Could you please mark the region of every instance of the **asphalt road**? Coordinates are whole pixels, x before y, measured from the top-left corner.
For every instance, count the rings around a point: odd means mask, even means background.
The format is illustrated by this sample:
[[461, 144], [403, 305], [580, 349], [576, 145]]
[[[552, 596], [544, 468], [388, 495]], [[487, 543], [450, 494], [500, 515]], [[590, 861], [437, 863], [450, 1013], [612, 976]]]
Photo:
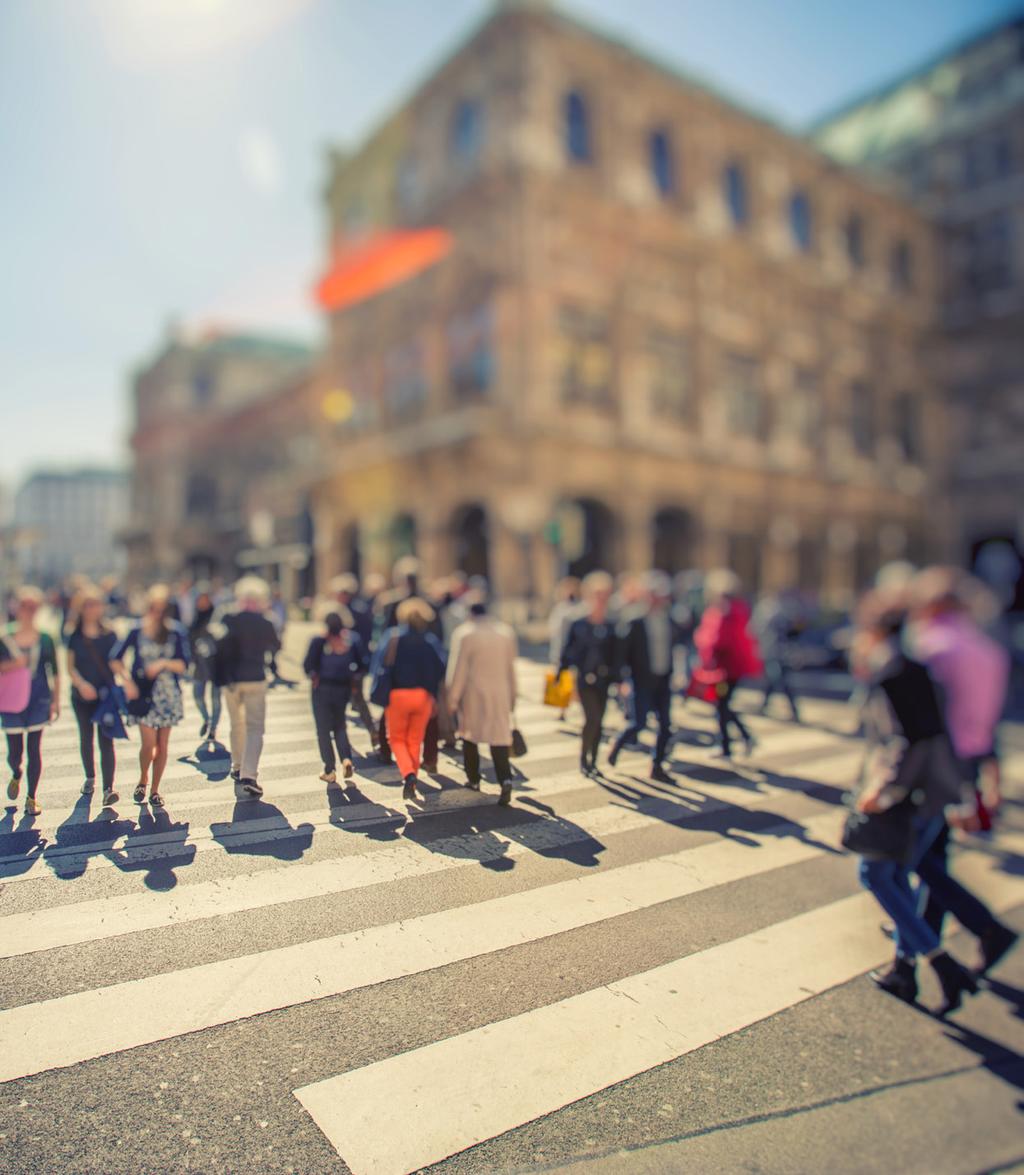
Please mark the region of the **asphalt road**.
[[[673, 749], [673, 786], [650, 785], [645, 756], [628, 752], [602, 782], [576, 776], [578, 712], [564, 725], [538, 705], [539, 667], [523, 665], [520, 719], [531, 748], [512, 808], [497, 808], [495, 787], [466, 793], [457, 760], [445, 757], [423, 805], [402, 804], [395, 771], [360, 759], [354, 789], [327, 789], [321, 782], [304, 689], [272, 691], [261, 805], [235, 798], [221, 753], [195, 758], [195, 715], [174, 735], [165, 818], [143, 817], [131, 801], [130, 753], [123, 748], [116, 815], [82, 802], [70, 719], [45, 735], [44, 815], [31, 822], [9, 808], [0, 830], [0, 1170], [11, 1173], [457, 1171], [977, 1172], [1009, 1168], [1024, 1155], [1021, 1111], [1024, 1081], [1024, 951], [1007, 959], [986, 990], [946, 1024], [877, 992], [863, 973], [890, 950], [848, 858], [835, 850], [839, 800], [861, 753], [840, 705], [809, 701], [806, 726], [754, 718], [762, 746], [734, 771], [710, 761], [710, 714], [693, 704], [678, 715], [684, 734]], [[1010, 805], [997, 837], [957, 852], [957, 869], [1024, 930], [1023, 731], [1007, 732]], [[975, 944], [951, 928], [952, 949], [970, 961]], [[938, 995], [923, 973], [923, 1003]]]

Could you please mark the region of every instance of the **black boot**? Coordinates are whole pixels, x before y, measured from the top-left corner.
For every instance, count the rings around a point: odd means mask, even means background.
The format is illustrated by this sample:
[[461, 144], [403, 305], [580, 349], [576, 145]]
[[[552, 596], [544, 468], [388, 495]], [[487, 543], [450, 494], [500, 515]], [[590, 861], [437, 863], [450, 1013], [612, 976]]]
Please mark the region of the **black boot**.
[[403, 792], [403, 800], [415, 800], [418, 798], [417, 791], [417, 778], [414, 774], [410, 774], [405, 777]]
[[882, 990], [912, 1004], [916, 1002], [918, 990], [914, 963], [897, 955], [890, 967], [885, 971], [871, 971], [870, 978]]
[[979, 935], [979, 941], [982, 959], [981, 964], [974, 973], [978, 978], [983, 977], [1011, 950], [1018, 940], [1018, 934], [1008, 926], [996, 922]]
[[964, 993], [975, 994], [978, 989], [978, 984], [972, 975], [947, 953], [943, 951], [932, 957], [930, 961], [936, 973], [943, 991], [944, 1002], [934, 1013], [940, 1020], [960, 1007]]
[[501, 784], [501, 792], [498, 801], [498, 806], [509, 806], [512, 801], [512, 787], [511, 783], [506, 782]]

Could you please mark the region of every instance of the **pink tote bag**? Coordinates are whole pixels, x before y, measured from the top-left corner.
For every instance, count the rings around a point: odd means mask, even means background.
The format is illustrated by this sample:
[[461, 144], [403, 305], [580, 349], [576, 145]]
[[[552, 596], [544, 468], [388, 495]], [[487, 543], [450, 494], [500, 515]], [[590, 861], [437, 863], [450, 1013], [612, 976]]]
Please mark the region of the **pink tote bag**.
[[28, 704], [31, 690], [31, 673], [27, 667], [20, 667], [5, 673], [0, 673], [0, 714], [17, 714], [22, 712]]

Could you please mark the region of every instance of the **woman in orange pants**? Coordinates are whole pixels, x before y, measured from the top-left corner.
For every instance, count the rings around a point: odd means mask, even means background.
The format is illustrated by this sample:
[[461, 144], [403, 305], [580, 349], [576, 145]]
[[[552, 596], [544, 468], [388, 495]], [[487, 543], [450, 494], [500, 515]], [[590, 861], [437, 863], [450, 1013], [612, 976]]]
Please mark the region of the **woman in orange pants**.
[[445, 675], [445, 652], [440, 642], [427, 628], [434, 618], [434, 610], [420, 597], [410, 597], [400, 604], [397, 611], [398, 627], [385, 637], [388, 642], [382, 663], [390, 672], [390, 692], [386, 709], [387, 736], [404, 781], [403, 799], [417, 799], [418, 774], [427, 724], [435, 711], [437, 694]]

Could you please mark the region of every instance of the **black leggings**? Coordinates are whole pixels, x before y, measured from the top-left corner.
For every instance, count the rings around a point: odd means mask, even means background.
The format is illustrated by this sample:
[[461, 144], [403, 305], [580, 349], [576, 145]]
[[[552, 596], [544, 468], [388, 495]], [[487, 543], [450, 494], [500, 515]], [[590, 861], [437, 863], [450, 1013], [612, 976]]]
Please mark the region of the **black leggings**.
[[28, 770], [27, 774], [28, 796], [34, 798], [36, 794], [42, 771], [41, 748], [42, 730], [36, 730], [27, 734], [7, 732], [8, 754], [8, 763], [13, 776], [20, 778], [22, 771], [22, 762], [27, 738], [27, 748]]
[[347, 731], [346, 708], [351, 699], [351, 684], [347, 682], [341, 684], [321, 684], [312, 691], [312, 704], [319, 748], [325, 771], [329, 772], [335, 769], [336, 762], [334, 750], [335, 745], [341, 760], [352, 759], [352, 750]]
[[103, 791], [108, 792], [113, 790], [116, 760], [114, 742], [95, 726], [92, 717], [98, 705], [98, 701], [88, 701], [73, 693], [72, 705], [79, 729], [79, 742], [82, 765], [87, 779], [95, 779], [94, 734], [99, 746]]
[[[491, 745], [490, 749], [496, 778], [499, 783], [504, 784], [511, 780], [510, 752], [510, 746], [499, 746]], [[479, 784], [481, 778], [479, 748], [478, 744], [463, 738], [464, 763], [468, 781]]]
[[730, 701], [739, 682], [729, 682], [724, 684], [724, 692], [717, 697], [716, 705], [723, 752], [729, 756], [731, 748], [729, 728], [730, 722], [735, 726], [743, 740], [749, 743], [750, 739], [749, 733], [736, 713], [732, 710]]
[[578, 686], [578, 694], [584, 713], [584, 722], [582, 734], [581, 763], [584, 768], [592, 768], [596, 766], [597, 755], [601, 739], [604, 713], [607, 705], [609, 688], [607, 683], [593, 685], [585, 684]]

